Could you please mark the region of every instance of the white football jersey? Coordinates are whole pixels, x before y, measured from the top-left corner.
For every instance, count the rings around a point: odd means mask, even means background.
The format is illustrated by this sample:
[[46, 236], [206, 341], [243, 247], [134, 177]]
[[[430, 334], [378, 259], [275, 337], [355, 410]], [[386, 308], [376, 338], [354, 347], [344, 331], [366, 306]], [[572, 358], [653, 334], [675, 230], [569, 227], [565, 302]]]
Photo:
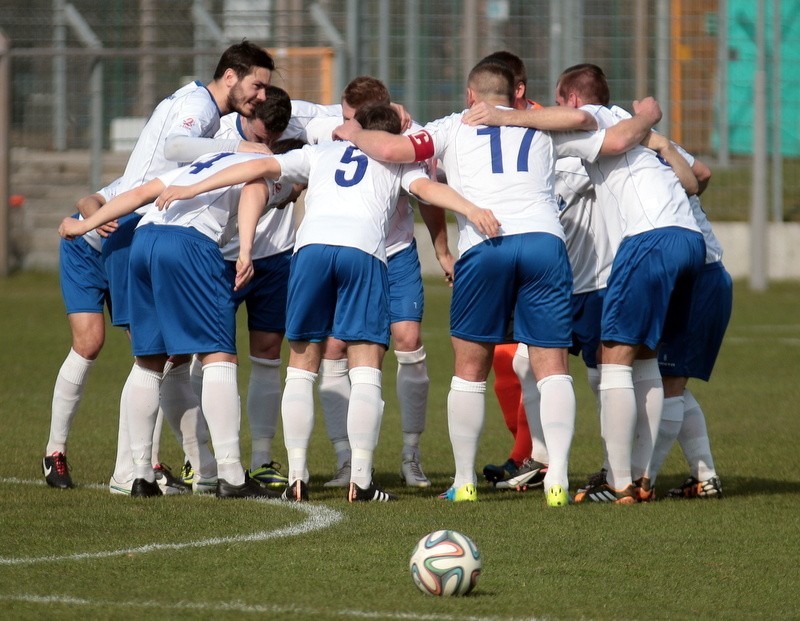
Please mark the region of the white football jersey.
[[[710, 222], [701, 204], [699, 197], [695, 195], [689, 197], [692, 212], [703, 236], [706, 246], [706, 264], [718, 262], [722, 260], [723, 250], [720, 242], [714, 233]], [[679, 152], [687, 161], [690, 166], [694, 166], [695, 157], [686, 151], [679, 145], [672, 143]]]
[[[151, 209], [143, 216], [138, 225], [154, 224], [194, 228], [219, 244], [224, 243], [223, 235], [230, 224], [238, 216], [238, 205], [243, 183], [200, 194], [194, 198], [176, 201], [166, 210]], [[189, 185], [201, 181], [234, 164], [271, 156], [261, 154], [221, 152], [206, 154], [188, 165], [162, 174], [159, 178], [165, 186], [174, 185]]]
[[[294, 214], [294, 202], [281, 209], [271, 209], [261, 216], [257, 225], [252, 254], [252, 259], [259, 259], [285, 252], [293, 248], [295, 239]], [[235, 112], [222, 117], [219, 129], [215, 137], [229, 139], [237, 138], [242, 140], [246, 139], [242, 126], [241, 116]], [[238, 234], [235, 230], [226, 232], [223, 238], [229, 240], [223, 247], [222, 252], [226, 260], [237, 260], [240, 246]], [[293, 188], [291, 184], [274, 183], [268, 180], [270, 187], [270, 206], [284, 201]]]
[[[397, 206], [390, 216], [386, 242], [387, 256], [390, 257], [410, 246], [414, 239], [414, 219], [412, 206], [407, 195], [401, 194], [397, 202]], [[309, 144], [331, 141], [333, 131], [345, 121], [341, 114], [337, 116], [321, 116], [311, 120], [306, 127], [306, 135]], [[418, 123], [412, 123], [411, 127], [404, 133], [408, 134], [413, 133], [422, 128]]]
[[[546, 232], [564, 239], [564, 233], [558, 218], [558, 207], [554, 193], [555, 161], [558, 155], [573, 155], [593, 159], [600, 150], [604, 134], [600, 132], [544, 132], [532, 129], [508, 126], [496, 127], [478, 126], [472, 127], [462, 123], [462, 111], [427, 124], [424, 129], [430, 135], [434, 149], [434, 158], [440, 160], [449, 185], [479, 207], [491, 209], [501, 224], [500, 234], [509, 235], [532, 232]], [[457, 214], [460, 235], [458, 247], [461, 254], [487, 239], [464, 216]]]
[[305, 198], [305, 215], [297, 231], [295, 251], [308, 244], [322, 244], [357, 248], [386, 262], [386, 237], [389, 219], [397, 201], [401, 188], [409, 191], [410, 183], [419, 178], [428, 178], [419, 164], [406, 165], [384, 164], [371, 159], [349, 142], [337, 141], [308, 146], [276, 157], [281, 164], [281, 182], [304, 183], [308, 185]]
[[165, 143], [168, 137], [180, 136], [212, 138], [218, 130], [220, 122], [220, 111], [207, 88], [201, 82], [193, 82], [184, 86], [158, 104], [140, 135], [129, 159], [122, 177], [120, 192], [139, 186], [169, 171], [180, 167], [181, 163], [168, 160], [165, 156]]
[[[118, 194], [122, 179], [121, 176], [110, 183], [110, 184], [99, 190], [96, 193], [101, 195], [107, 203]], [[83, 238], [95, 251], [101, 252], [102, 248], [102, 238], [99, 234], [96, 229], [93, 229], [84, 235]], [[83, 216], [79, 216], [78, 220], [84, 220]]]
[[556, 163], [555, 190], [560, 210], [560, 219], [566, 238], [566, 245], [573, 273], [573, 294], [579, 294], [600, 289], [605, 287], [617, 249], [622, 239], [622, 231], [618, 212], [611, 210], [602, 211], [597, 205], [594, 188], [580, 159], [575, 157], [560, 158]]
[[[616, 156], [602, 156], [595, 162], [583, 162], [595, 187], [598, 202], [602, 209], [617, 209], [620, 213], [620, 220], [623, 227], [623, 236], [627, 237], [655, 229], [675, 226], [699, 232], [699, 228], [693, 216], [686, 193], [671, 168], [658, 158], [654, 151], [637, 144], [631, 150]], [[617, 106], [612, 109], [598, 105], [588, 105], [581, 108], [594, 116], [600, 128], [608, 128], [631, 115]]]

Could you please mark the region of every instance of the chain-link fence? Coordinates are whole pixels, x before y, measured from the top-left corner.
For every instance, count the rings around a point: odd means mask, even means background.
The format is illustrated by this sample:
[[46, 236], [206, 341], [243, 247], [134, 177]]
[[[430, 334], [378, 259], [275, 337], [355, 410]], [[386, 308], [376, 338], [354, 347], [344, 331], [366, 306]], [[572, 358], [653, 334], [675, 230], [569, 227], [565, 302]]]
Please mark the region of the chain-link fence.
[[[517, 53], [527, 64], [529, 98], [552, 104], [555, 78], [566, 65], [587, 61], [602, 65], [609, 77], [613, 100], [629, 110], [633, 99], [650, 93], [658, 97], [666, 114], [660, 128], [713, 167], [714, 179], [702, 202], [714, 220], [747, 220], [751, 209], [755, 108], [753, 90], [762, 74], [766, 96], [766, 127], [772, 195], [762, 197], [773, 220], [800, 220], [800, 1], [783, 0], [445, 0], [424, 3], [417, 0], [103, 0], [0, 0], [0, 28], [10, 41], [9, 138], [12, 170], [17, 149], [52, 151], [88, 150], [96, 155], [124, 144], [125, 124], [118, 120], [145, 117], [159, 100], [190, 79], [209, 80], [221, 50], [243, 37], [274, 50], [279, 71], [273, 79], [293, 96], [328, 103], [336, 101], [343, 85], [357, 74], [372, 74], [386, 81], [395, 100], [404, 103], [418, 121], [425, 122], [463, 108], [466, 72], [480, 57], [502, 48]], [[765, 43], [759, 48], [759, 5], [764, 7]], [[85, 191], [91, 191], [100, 166], [86, 172]], [[761, 74], [757, 62], [759, 49], [767, 51]]]

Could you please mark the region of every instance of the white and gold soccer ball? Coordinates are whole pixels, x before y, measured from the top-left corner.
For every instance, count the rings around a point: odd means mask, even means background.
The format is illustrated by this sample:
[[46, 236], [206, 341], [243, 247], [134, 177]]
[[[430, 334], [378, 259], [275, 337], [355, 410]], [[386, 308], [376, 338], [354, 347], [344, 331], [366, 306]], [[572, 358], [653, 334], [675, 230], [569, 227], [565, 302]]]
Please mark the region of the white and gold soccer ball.
[[438, 530], [423, 537], [416, 545], [410, 559], [410, 570], [414, 583], [423, 593], [439, 596], [459, 596], [468, 594], [475, 586], [482, 567], [480, 553], [472, 540], [460, 532], [449, 530]]

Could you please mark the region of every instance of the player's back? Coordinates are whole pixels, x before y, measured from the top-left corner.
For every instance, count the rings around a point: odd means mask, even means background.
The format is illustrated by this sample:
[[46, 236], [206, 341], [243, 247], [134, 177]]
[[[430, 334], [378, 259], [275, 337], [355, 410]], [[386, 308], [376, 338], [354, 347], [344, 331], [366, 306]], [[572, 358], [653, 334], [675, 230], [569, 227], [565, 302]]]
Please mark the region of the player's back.
[[[671, 168], [650, 149], [637, 145], [627, 152], [614, 156], [602, 156], [596, 162], [585, 164], [595, 187], [601, 208], [616, 208], [620, 211], [625, 237], [659, 228], [674, 226], [699, 231], [693, 216], [685, 191]], [[608, 128], [631, 115], [617, 106], [612, 109], [597, 105], [582, 107], [595, 117], [601, 129]]]
[[[558, 210], [553, 191], [554, 179], [555, 147], [549, 133], [526, 128], [506, 126], [496, 127], [466, 125], [460, 120], [464, 113], [458, 113], [426, 125], [425, 129], [433, 138], [435, 156], [441, 160], [449, 185], [480, 207], [491, 209], [501, 223], [503, 235], [537, 231], [550, 233], [563, 238], [563, 232], [558, 221]], [[473, 239], [466, 247], [485, 239], [459, 216], [458, 220], [462, 233]], [[465, 247], [463, 238], [458, 247], [463, 251]]]
[[308, 184], [305, 199], [305, 215], [297, 232], [296, 249], [311, 243], [356, 247], [385, 260], [385, 239], [389, 217], [395, 206], [403, 181], [425, 176], [418, 166], [404, 166], [381, 163], [371, 159], [349, 142], [337, 141], [306, 146], [302, 149], [278, 156], [281, 162], [282, 180]]
[[182, 135], [196, 137], [213, 137], [219, 127], [219, 110], [212, 96], [201, 82], [192, 82], [182, 87], [158, 104], [142, 131], [135, 145], [124, 171], [122, 185], [125, 190], [141, 185], [168, 171], [179, 167], [182, 163], [168, 160], [165, 155], [165, 144], [168, 136]]

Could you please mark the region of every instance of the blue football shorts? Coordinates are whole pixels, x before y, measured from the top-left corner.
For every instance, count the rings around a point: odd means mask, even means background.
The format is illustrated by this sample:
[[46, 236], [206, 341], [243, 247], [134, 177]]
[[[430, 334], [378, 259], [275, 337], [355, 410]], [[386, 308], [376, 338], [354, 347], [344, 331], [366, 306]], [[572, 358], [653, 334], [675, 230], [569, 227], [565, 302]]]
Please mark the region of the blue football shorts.
[[354, 248], [316, 244], [302, 247], [293, 255], [288, 290], [286, 338], [291, 341], [319, 342], [330, 336], [348, 342], [363, 341], [381, 344], [388, 347], [389, 339], [388, 280], [386, 265], [374, 256]]
[[704, 263], [705, 244], [701, 233], [678, 227], [668, 227], [653, 230], [623, 239], [613, 263], [604, 302], [601, 333], [602, 342], [614, 342], [632, 345], [643, 345], [655, 351], [662, 337], [684, 330], [688, 320], [688, 314], [694, 282]]
[[587, 367], [596, 368], [598, 363], [597, 358], [597, 351], [600, 344], [600, 333], [603, 304], [606, 288], [573, 295], [572, 300], [573, 323], [572, 328], [573, 341], [569, 352], [574, 355], [581, 355]]
[[688, 329], [681, 333], [665, 338], [659, 349], [658, 360], [662, 375], [695, 378], [708, 381], [717, 358], [732, 311], [733, 292], [731, 276], [720, 262], [704, 265], [695, 283], [689, 311]]
[[509, 322], [513, 316], [513, 340], [524, 344], [545, 347], [568, 348], [572, 342], [572, 323], [571, 302], [572, 274], [564, 242], [556, 236], [546, 233], [535, 232], [492, 238], [472, 247], [456, 262], [451, 307], [451, 335], [464, 340], [479, 342], [498, 343], [507, 342]]
[[118, 220], [119, 226], [109, 237], [103, 238], [102, 255], [108, 281], [114, 313], [112, 323], [116, 326], [128, 328], [130, 324], [130, 314], [128, 306], [128, 280], [130, 248], [137, 225], [141, 218], [140, 214], [132, 213]]
[[61, 239], [59, 250], [59, 271], [62, 296], [67, 314], [82, 313], [102, 313], [106, 304], [111, 312], [111, 302], [108, 283], [100, 252], [96, 250], [81, 237], [71, 240]]
[[410, 321], [421, 322], [424, 308], [424, 293], [420, 262], [415, 239], [411, 245], [388, 258], [389, 302], [390, 322], [395, 323], [402, 321]]
[[236, 354], [235, 337], [236, 322], [231, 283], [227, 275], [225, 261], [216, 242], [193, 228], [176, 226], [150, 224], [137, 229], [131, 248], [129, 292], [131, 319], [131, 333], [133, 353], [138, 356], [165, 354], [169, 355], [222, 352]]
[[[241, 290], [233, 292], [233, 297], [237, 310], [244, 301], [247, 310], [248, 330], [275, 333], [283, 333], [286, 328], [286, 310], [289, 274], [291, 262], [292, 250], [282, 253], [253, 260], [254, 275], [250, 282]], [[228, 275], [232, 288], [235, 281], [236, 265], [235, 261], [226, 261]]]

